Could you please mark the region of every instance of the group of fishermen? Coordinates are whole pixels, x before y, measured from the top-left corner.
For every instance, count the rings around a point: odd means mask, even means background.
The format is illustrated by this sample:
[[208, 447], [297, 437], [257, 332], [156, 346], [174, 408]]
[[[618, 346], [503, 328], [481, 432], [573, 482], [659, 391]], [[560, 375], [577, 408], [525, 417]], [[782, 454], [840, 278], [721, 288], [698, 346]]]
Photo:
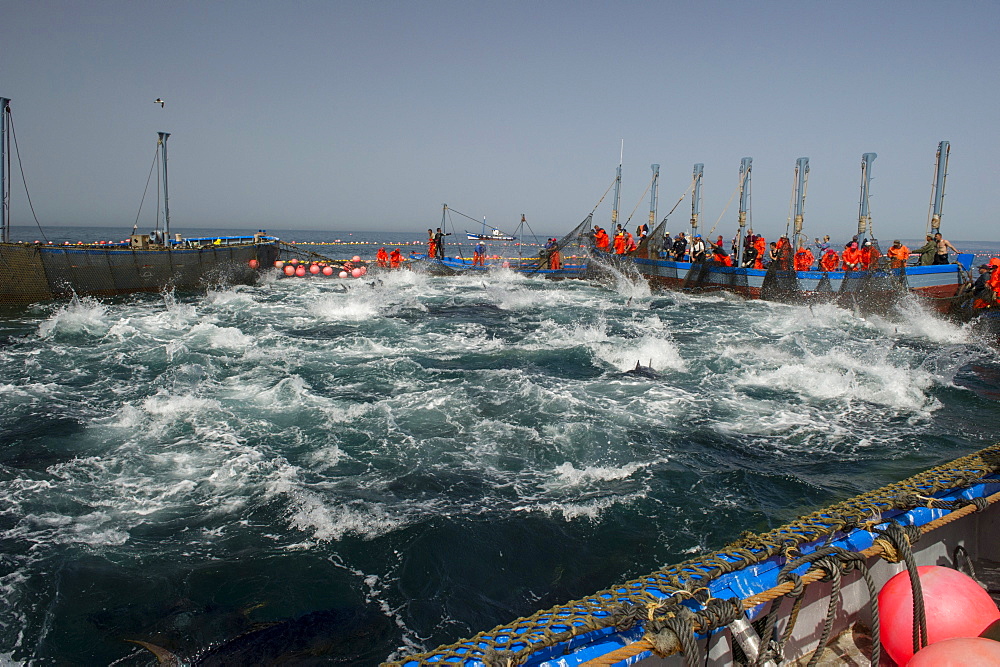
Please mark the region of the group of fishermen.
[[377, 265], [382, 268], [389, 268], [394, 269], [399, 268], [403, 260], [401, 249], [397, 247], [397, 248], [390, 252], [387, 252], [385, 247], [382, 247], [377, 251], [376, 258]]
[[[775, 242], [767, 243], [764, 236], [751, 232], [743, 237], [742, 267], [764, 269], [774, 262], [780, 262], [780, 268], [799, 271], [854, 271], [873, 270], [880, 267], [882, 255], [870, 239], [859, 240], [856, 235], [840, 253], [831, 247], [829, 234], [821, 240], [817, 237], [812, 245], [816, 253], [804, 242], [794, 253], [787, 235], [783, 235]], [[730, 253], [726, 250], [723, 236], [719, 235], [715, 242], [696, 234], [689, 240], [683, 231], [672, 237], [665, 235], [659, 251], [648, 247], [649, 252], [657, 252], [659, 258], [693, 262], [716, 261], [725, 266], [735, 266], [734, 257], [738, 256], [740, 234], [733, 239]], [[597, 250], [622, 255], [633, 253], [648, 236], [648, 226], [641, 225], [634, 236], [619, 224], [612, 239], [602, 227], [595, 226], [592, 233], [593, 245]], [[959, 252], [950, 242], [937, 233], [926, 237], [927, 243], [916, 251], [921, 265], [948, 264], [948, 251]], [[912, 251], [897, 238], [885, 254], [887, 268], [903, 268], [908, 262]]]

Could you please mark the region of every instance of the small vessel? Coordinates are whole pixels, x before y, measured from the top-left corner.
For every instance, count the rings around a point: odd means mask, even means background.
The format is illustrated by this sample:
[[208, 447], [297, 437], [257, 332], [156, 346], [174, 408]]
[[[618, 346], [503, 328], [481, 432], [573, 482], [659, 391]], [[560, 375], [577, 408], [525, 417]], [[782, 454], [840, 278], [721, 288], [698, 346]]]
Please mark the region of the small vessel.
[[252, 236], [218, 236], [190, 238], [170, 234], [167, 188], [167, 132], [158, 132], [157, 155], [161, 161], [163, 188], [163, 228], [147, 234], [132, 233], [127, 241], [113, 243], [62, 245], [10, 242], [9, 193], [10, 99], [0, 98], [2, 125], [0, 129], [0, 179], [3, 201], [0, 219], [0, 306], [23, 306], [32, 303], [73, 296], [115, 296], [141, 292], [156, 292], [166, 289], [188, 290], [202, 288], [209, 284], [227, 284], [250, 283], [256, 280], [260, 269], [271, 267], [279, 255], [279, 240], [260, 231]]
[[[483, 217], [482, 229], [480, 233], [473, 233], [466, 230], [467, 240], [482, 240], [505, 241], [512, 241], [517, 240], [515, 236], [506, 233], [493, 227], [491, 232], [487, 233], [486, 217]], [[521, 224], [525, 224], [525, 217], [522, 213]]]
[[1000, 596], [1000, 543], [993, 536], [1000, 514], [1000, 444], [994, 446], [814, 512], [762, 534], [747, 533], [728, 546], [596, 592], [587, 597], [555, 606], [428, 652], [406, 656], [390, 664], [405, 667], [435, 664], [462, 665], [538, 665], [566, 667], [581, 665], [726, 665], [845, 664], [880, 664], [880, 655], [912, 641], [917, 649], [929, 643], [925, 624], [949, 612], [933, 608], [934, 597], [914, 596], [921, 608], [919, 616], [909, 601], [896, 613], [918, 626], [922, 633], [894, 630], [892, 612], [880, 597], [889, 580], [901, 572], [916, 576], [918, 567], [934, 565], [977, 573], [995, 602]]
[[[808, 158], [799, 158], [796, 165], [794, 231], [788, 244], [788, 254], [771, 264], [767, 269], [743, 266], [745, 241], [753, 230], [747, 226], [752, 158], [744, 157], [740, 167], [738, 224], [735, 264], [729, 267], [713, 260], [694, 262], [671, 259], [664, 240], [666, 219], [651, 233], [648, 241], [631, 254], [605, 257], [619, 263], [630, 262], [654, 286], [669, 289], [720, 290], [737, 293], [747, 298], [794, 302], [810, 302], [816, 300], [844, 302], [864, 308], [878, 309], [908, 292], [924, 297], [939, 311], [946, 312], [967, 281], [974, 255], [966, 253], [958, 254], [953, 263], [940, 265], [909, 265], [893, 268], [883, 262], [873, 263], [863, 270], [793, 270], [791, 254], [802, 236], [806, 185], [808, 172]], [[877, 241], [872, 235], [868, 205], [871, 165], [877, 154], [865, 153], [862, 157], [862, 183], [858, 235], [859, 248], [867, 240], [877, 249]], [[936, 233], [940, 228], [949, 143], [943, 140], [939, 145], [936, 168], [935, 194], [932, 200], [931, 229]], [[698, 232], [698, 212], [701, 165], [695, 165], [691, 236]]]

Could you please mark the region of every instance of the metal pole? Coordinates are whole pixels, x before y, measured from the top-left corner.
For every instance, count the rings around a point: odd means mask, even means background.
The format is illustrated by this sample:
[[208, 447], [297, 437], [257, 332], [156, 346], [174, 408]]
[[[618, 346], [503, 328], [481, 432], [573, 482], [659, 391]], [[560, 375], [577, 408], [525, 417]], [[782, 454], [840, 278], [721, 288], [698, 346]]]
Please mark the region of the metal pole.
[[168, 202], [167, 159], [167, 140], [171, 134], [159, 131], [158, 145], [162, 148], [162, 166], [163, 184], [164, 206], [164, 245], [169, 247], [170, 233], [170, 223]]
[[0, 201], [0, 241], [6, 243], [10, 240], [8, 211], [9, 205], [9, 186], [7, 169], [8, 161], [9, 115], [9, 107], [10, 99], [0, 97]]
[[652, 164], [651, 169], [653, 172], [653, 179], [650, 198], [650, 209], [648, 221], [648, 225], [651, 231], [654, 226], [656, 217], [657, 202], [658, 190], [659, 164]]
[[747, 214], [749, 203], [749, 189], [752, 161], [752, 157], [745, 157], [741, 159], [740, 174], [740, 198], [738, 219], [739, 225], [739, 229], [737, 239], [737, 266], [742, 267], [744, 256], [744, 234], [747, 221]]
[[792, 252], [796, 252], [798, 248], [799, 238], [802, 233], [807, 182], [809, 170], [809, 160], [806, 156], [797, 159], [795, 171], [796, 177], [794, 211], [792, 247]]
[[858, 241], [859, 247], [863, 246], [865, 241], [869, 239], [872, 233], [869, 208], [871, 173], [872, 164], [877, 155], [874, 153], [865, 153], [862, 157], [862, 181], [859, 208]]
[[936, 174], [931, 223], [932, 233], [936, 233], [940, 231], [940, 224], [943, 211], [943, 202], [948, 160], [950, 149], [950, 143], [947, 141], [941, 141], [938, 148], [936, 162]]
[[620, 191], [623, 156], [623, 139], [622, 141], [619, 168], [617, 168], [615, 186], [614, 203], [611, 222], [612, 226], [612, 234], [614, 234], [615, 228], [618, 218], [618, 211], [620, 200]]
[[701, 202], [701, 188], [703, 173], [703, 163], [698, 163], [693, 165], [693, 175], [694, 185], [692, 197], [692, 210], [690, 223], [692, 228], [692, 236], [697, 233], [699, 223]]

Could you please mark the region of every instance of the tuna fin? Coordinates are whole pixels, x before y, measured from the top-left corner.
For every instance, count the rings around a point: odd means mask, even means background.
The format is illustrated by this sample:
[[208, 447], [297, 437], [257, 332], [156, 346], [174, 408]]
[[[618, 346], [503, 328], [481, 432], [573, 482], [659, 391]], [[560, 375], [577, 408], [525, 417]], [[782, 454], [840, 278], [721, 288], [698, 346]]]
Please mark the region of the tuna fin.
[[183, 663], [175, 654], [159, 646], [140, 640], [124, 640], [140, 646], [148, 650], [157, 657], [159, 665], [169, 667], [180, 667]]

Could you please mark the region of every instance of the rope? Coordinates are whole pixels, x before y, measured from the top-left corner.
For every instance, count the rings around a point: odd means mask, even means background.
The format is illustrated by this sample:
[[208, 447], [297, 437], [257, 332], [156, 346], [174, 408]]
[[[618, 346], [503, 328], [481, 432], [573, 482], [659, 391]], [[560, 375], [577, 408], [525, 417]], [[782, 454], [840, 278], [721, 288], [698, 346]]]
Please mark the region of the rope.
[[141, 211], [148, 189], [149, 184], [151, 180], [153, 172], [157, 166], [159, 154], [159, 146], [157, 145], [154, 155], [149, 175], [148, 175], [146, 184], [140, 203], [139, 208], [133, 230], [137, 229], [138, 225], [139, 217], [141, 215]]
[[628, 224], [641, 203], [642, 203], [651, 186], [653, 182], [656, 178], [655, 174], [649, 182], [646, 188], [640, 197], [635, 207], [626, 220], [624, 226], [627, 229]]
[[722, 212], [716, 222], [706, 236], [711, 236], [714, 232], [717, 226], [724, 216], [736, 194], [739, 190], [742, 184], [742, 178], [739, 184], [737, 185]]

